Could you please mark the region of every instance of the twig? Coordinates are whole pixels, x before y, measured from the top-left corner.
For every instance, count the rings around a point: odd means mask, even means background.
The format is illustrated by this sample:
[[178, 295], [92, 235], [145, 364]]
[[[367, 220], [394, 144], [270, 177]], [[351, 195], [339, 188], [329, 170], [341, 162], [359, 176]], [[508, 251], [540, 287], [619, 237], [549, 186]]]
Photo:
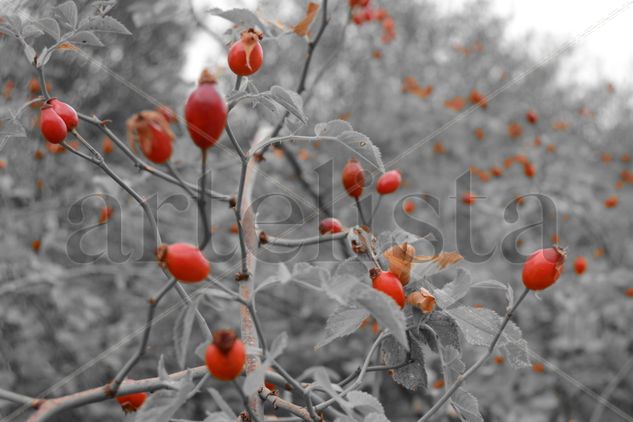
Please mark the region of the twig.
[[365, 219], [361, 204], [358, 197], [354, 197], [357, 208], [363, 225], [368, 226], [367, 220]]
[[261, 230], [259, 236], [261, 244], [268, 244], [280, 246], [292, 247], [309, 245], [338, 240], [346, 238], [349, 232], [343, 232], [325, 235], [309, 237], [302, 239], [287, 239], [271, 236], [262, 231]]
[[148, 300], [148, 313], [146, 323], [141, 342], [137, 351], [126, 363], [115, 376], [109, 387], [111, 394], [116, 394], [122, 382], [132, 369], [146, 352], [150, 333], [153, 321], [155, 310], [158, 304], [167, 292], [177, 283], [177, 279], [171, 279], [156, 295]]
[[421, 417], [417, 422], [426, 422], [430, 420], [433, 415], [439, 411], [461, 385], [483, 365], [487, 361], [494, 351], [495, 347], [514, 312], [531, 290], [525, 289], [513, 306], [506, 314], [502, 323], [497, 333], [493, 339], [484, 355], [464, 373], [459, 376], [451, 386], [423, 417]]
[[238, 385], [237, 381], [233, 380], [232, 383], [239, 394], [252, 421], [257, 422], [259, 422], [259, 420], [249, 405], [249, 401], [239, 384]]
[[594, 410], [591, 417], [590, 422], [596, 422], [600, 421], [604, 410], [605, 405], [607, 404], [610, 397], [617, 388], [617, 387], [624, 379], [633, 369], [633, 357], [631, 357], [622, 367], [616, 375], [605, 388], [602, 393]]
[[37, 408], [38, 404], [38, 399], [27, 396], [9, 391], [8, 390], [0, 389], [0, 400], [4, 400], [18, 404], [27, 405], [31, 407]]
[[[206, 202], [205, 195], [200, 194], [197, 201], [203, 228], [203, 237], [201, 242], [199, 245], [199, 250], [204, 250], [210, 240], [211, 235], [210, 230], [207, 212]], [[200, 192], [205, 192], [206, 188], [206, 178], [207, 156], [207, 149], [203, 149], [201, 152], [201, 165]]]
[[383, 195], [379, 195], [378, 200], [374, 209], [371, 214], [369, 222], [369, 226], [371, 226], [375, 217], [376, 214], [380, 206], [382, 199]]
[[285, 410], [294, 415], [299, 417], [305, 421], [314, 422], [308, 411], [304, 408], [284, 400], [265, 387], [262, 387], [259, 391], [259, 396], [262, 400], [267, 401], [276, 409], [281, 409]]

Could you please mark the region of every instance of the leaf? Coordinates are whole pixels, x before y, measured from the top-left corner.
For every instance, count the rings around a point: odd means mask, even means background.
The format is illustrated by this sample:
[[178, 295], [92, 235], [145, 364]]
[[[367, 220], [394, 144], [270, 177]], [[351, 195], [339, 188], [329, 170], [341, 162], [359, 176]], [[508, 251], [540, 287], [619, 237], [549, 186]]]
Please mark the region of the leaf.
[[[412, 336], [410, 345], [411, 349], [411, 358], [414, 362], [402, 367], [393, 370], [393, 380], [404, 387], [410, 390], [416, 390], [419, 388], [426, 388], [428, 383], [427, 376], [424, 364], [424, 357], [422, 349], [422, 342], [418, 339]], [[381, 355], [385, 365], [392, 366], [398, 365], [404, 362], [408, 359], [408, 355], [407, 350], [403, 348], [401, 344], [397, 342], [393, 336], [389, 336], [383, 342], [381, 346]]]
[[237, 8], [224, 11], [218, 8], [213, 8], [208, 10], [210, 14], [221, 17], [242, 26], [246, 28], [253, 27], [259, 27], [265, 35], [269, 36], [270, 32], [267, 26], [263, 24], [259, 17], [249, 10], [247, 9], [239, 9]]
[[322, 282], [322, 288], [329, 297], [344, 305], [348, 303], [348, 299], [354, 288], [354, 287], [361, 282], [355, 277], [348, 275], [335, 275], [335, 276]]
[[451, 252], [441, 252], [437, 255], [431, 256], [416, 256], [414, 262], [419, 263], [413, 267], [412, 278], [418, 279], [424, 277], [429, 277], [443, 270], [449, 266], [462, 260], [463, 258], [458, 252], [455, 251]]
[[237, 416], [233, 411], [229, 404], [225, 401], [221, 394], [215, 388], [209, 387], [207, 390], [210, 394], [218, 407], [226, 414], [229, 415], [232, 420], [235, 420]]
[[300, 120], [304, 124], [308, 120], [303, 111], [303, 100], [297, 93], [286, 89], [280, 86], [276, 85], [270, 88], [271, 98]]
[[59, 13], [62, 18], [70, 27], [74, 29], [77, 24], [78, 13], [76, 4], [71, 0], [70, 0], [56, 7]]
[[[489, 309], [463, 306], [446, 310], [447, 313], [454, 318], [465, 338], [470, 344], [488, 347], [501, 326], [502, 318], [496, 313]], [[504, 330], [498, 342], [500, 346], [508, 343], [522, 341], [521, 329], [510, 320]]]
[[480, 413], [477, 399], [471, 394], [467, 392], [462, 388], [460, 386], [451, 397], [450, 402], [453, 406], [459, 415], [461, 420], [465, 422], [483, 422], [484, 420]]
[[434, 290], [434, 293], [440, 306], [445, 309], [449, 307], [460, 300], [465, 297], [472, 285], [471, 277], [469, 273], [460, 268], [455, 279], [447, 284], [441, 289]]
[[459, 327], [453, 318], [445, 312], [440, 310], [437, 310], [431, 313], [426, 321], [426, 325], [434, 331], [440, 344], [445, 347], [449, 346], [452, 347], [458, 351], [461, 351], [461, 344], [459, 334]]
[[339, 120], [333, 120], [328, 122], [316, 124], [314, 129], [317, 136], [331, 136], [335, 137], [344, 132], [349, 131], [354, 129], [347, 121]]
[[363, 422], [390, 422], [388, 418], [383, 414], [377, 413], [371, 413], [364, 418]]
[[391, 334], [401, 343], [404, 348], [408, 350], [408, 344], [406, 334], [406, 323], [404, 314], [392, 298], [384, 293], [376, 290], [365, 284], [359, 284], [354, 287], [353, 296], [355, 301], [369, 311], [380, 325], [390, 330]]
[[354, 408], [362, 412], [367, 413], [375, 413], [384, 414], [384, 409], [382, 405], [379, 400], [370, 394], [362, 391], [352, 391], [347, 394], [346, 398]]
[[294, 265], [292, 272], [292, 277], [299, 280], [306, 282], [312, 282], [316, 280], [319, 285], [330, 278], [330, 273], [326, 268], [318, 266], [313, 265], [306, 262], [299, 262]]
[[35, 58], [36, 56], [36, 52], [33, 47], [28, 44], [25, 42], [23, 42], [23, 46], [25, 55], [29, 63], [34, 63]]
[[79, 31], [69, 38], [68, 40], [74, 44], [83, 45], [88, 45], [101, 47], [104, 46], [97, 36], [93, 33], [88, 31]]
[[326, 324], [324, 337], [319, 341], [315, 348], [316, 349], [320, 348], [328, 344], [334, 340], [351, 334], [357, 331], [369, 315], [368, 311], [364, 309], [352, 307], [339, 307], [328, 319]]
[[376, 167], [381, 173], [386, 172], [380, 151], [371, 141], [367, 136], [359, 132], [353, 131], [346, 131], [337, 136], [342, 143], [356, 153], [366, 161]]
[[426, 99], [432, 94], [433, 90], [433, 85], [428, 85], [424, 87], [420, 86], [416, 79], [412, 76], [406, 76], [403, 81], [401, 90], [405, 93], [409, 93], [417, 96], [422, 99]]
[[472, 288], [491, 288], [502, 289], [504, 290], [508, 308], [512, 307], [514, 303], [514, 294], [513, 289], [511, 285], [500, 282], [496, 280], [486, 280], [482, 281], [475, 282], [472, 286]]
[[293, 27], [293, 32], [300, 36], [307, 36], [309, 28], [316, 16], [317, 12], [319, 9], [319, 4], [313, 2], [309, 2], [307, 6], [307, 11], [305, 17], [298, 24]]
[[79, 30], [84, 30], [96, 32], [105, 32], [116, 33], [126, 35], [133, 35], [121, 22], [110, 16], [92, 16], [84, 23], [80, 26]]
[[436, 303], [436, 299], [426, 288], [421, 288], [407, 295], [406, 299], [406, 303], [418, 309], [423, 313], [429, 313], [433, 312]]
[[157, 370], [159, 377], [160, 381], [169, 381], [169, 375], [165, 367], [164, 357], [165, 356], [161, 354], [159, 361]]
[[288, 336], [286, 332], [283, 332], [277, 336], [273, 341], [270, 347], [269, 354], [268, 352], [267, 360], [273, 360], [278, 358], [283, 352], [286, 348], [288, 344]]
[[499, 348], [501, 352], [504, 356], [506, 361], [513, 367], [518, 369], [531, 366], [530, 355], [528, 349], [528, 345], [526, 341], [522, 339], [514, 342], [510, 342], [500, 346]]
[[39, 28], [36, 24], [30, 22], [23, 26], [24, 27], [21, 34], [23, 38], [36, 37], [38, 37], [44, 34], [43, 30]]
[[184, 405], [188, 398], [190, 392], [194, 390], [195, 386], [192, 381], [191, 373], [174, 385], [176, 390], [162, 390], [152, 393], [137, 413], [135, 418], [135, 422], [169, 422], [176, 412]]
[[55, 19], [49, 17], [39, 18], [36, 22], [35, 20], [35, 25], [42, 29], [45, 32], [52, 37], [57, 41], [61, 38], [59, 25]]

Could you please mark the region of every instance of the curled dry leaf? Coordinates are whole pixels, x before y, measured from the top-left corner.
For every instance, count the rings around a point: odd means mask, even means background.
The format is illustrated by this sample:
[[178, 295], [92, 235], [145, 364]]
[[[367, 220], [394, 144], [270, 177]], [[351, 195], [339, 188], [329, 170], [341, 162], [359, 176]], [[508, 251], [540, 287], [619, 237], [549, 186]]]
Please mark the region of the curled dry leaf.
[[433, 91], [433, 85], [428, 85], [424, 87], [420, 86], [419, 84], [413, 76], [406, 76], [403, 80], [402, 89], [401, 87], [402, 92], [407, 93], [415, 95], [421, 98], [421, 99], [425, 99], [430, 96]]
[[258, 45], [259, 41], [263, 39], [263, 33], [260, 31], [253, 28], [249, 28], [240, 34], [241, 41], [243, 45], [246, 59], [246, 66], [252, 70], [250, 62], [251, 53], [256, 46]]
[[423, 262], [432, 261], [436, 263], [439, 269], [443, 269], [463, 259], [463, 258], [456, 250], [451, 252], [441, 252], [440, 254], [432, 256], [415, 256], [415, 262]]
[[297, 24], [293, 28], [293, 32], [300, 36], [307, 36], [309, 32], [308, 33], [309, 28], [316, 16], [316, 14], [320, 6], [319, 4], [313, 2], [309, 2], [307, 6], [307, 11], [305, 17]]
[[417, 308], [424, 313], [428, 313], [432, 312], [435, 308], [436, 302], [435, 298], [428, 290], [424, 288], [420, 288], [420, 289], [410, 294], [406, 298], [406, 303], [411, 305]]
[[415, 258], [416, 251], [414, 247], [406, 242], [402, 244], [393, 246], [384, 252], [384, 256], [389, 264], [389, 271], [391, 272], [399, 278], [403, 285], [407, 285], [410, 279], [411, 268]]

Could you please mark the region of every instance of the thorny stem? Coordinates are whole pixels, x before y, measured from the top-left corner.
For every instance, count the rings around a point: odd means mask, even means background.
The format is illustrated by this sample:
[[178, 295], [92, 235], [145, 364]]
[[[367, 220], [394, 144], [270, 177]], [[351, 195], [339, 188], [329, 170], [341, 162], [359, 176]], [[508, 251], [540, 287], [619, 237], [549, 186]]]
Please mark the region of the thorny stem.
[[506, 314], [499, 329], [489, 346], [486, 353], [477, 360], [466, 372], [459, 376], [453, 384], [431, 408], [425, 415], [418, 420], [418, 422], [426, 422], [430, 420], [433, 415], [439, 411], [461, 385], [483, 365], [489, 358], [492, 354], [504, 330], [513, 314], [521, 303], [527, 296], [530, 291], [529, 289], [525, 289], [513, 306]]

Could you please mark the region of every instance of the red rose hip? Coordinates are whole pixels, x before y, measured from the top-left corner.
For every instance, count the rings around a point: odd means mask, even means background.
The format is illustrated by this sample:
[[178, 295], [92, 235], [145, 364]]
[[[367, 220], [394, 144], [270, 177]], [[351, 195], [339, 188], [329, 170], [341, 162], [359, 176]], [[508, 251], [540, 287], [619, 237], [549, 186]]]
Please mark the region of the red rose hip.
[[55, 98], [51, 98], [48, 102], [53, 108], [53, 109], [62, 119], [66, 125], [67, 131], [71, 131], [77, 127], [78, 123], [78, 116], [74, 108], [67, 104]]
[[384, 195], [392, 193], [396, 191], [400, 187], [402, 179], [400, 174], [398, 170], [393, 170], [385, 173], [379, 178], [376, 185], [376, 189], [379, 194]]
[[202, 73], [199, 79], [199, 85], [190, 95], [187, 100], [185, 107], [185, 119], [187, 123], [187, 128], [192, 139], [197, 146], [202, 149], [206, 149], [213, 146], [220, 137], [226, 124], [228, 110], [224, 98], [217, 92], [216, 85], [216, 79], [206, 68]]
[[252, 28], [241, 33], [241, 39], [233, 44], [230, 48], [228, 54], [228, 64], [234, 74], [241, 76], [247, 76], [256, 73], [263, 63], [263, 50], [259, 42], [262, 38], [262, 33]]
[[144, 392], [135, 393], [119, 396], [115, 398], [119, 403], [126, 414], [128, 413], [137, 411], [143, 404], [148, 396], [148, 394]]
[[574, 271], [579, 275], [583, 274], [586, 270], [588, 265], [587, 262], [586, 258], [582, 256], [578, 256], [574, 261]]
[[535, 251], [524, 263], [522, 277], [523, 282], [526, 288], [533, 290], [542, 290], [554, 284], [561, 274], [565, 260], [566, 254], [564, 250], [556, 246]]
[[44, 138], [49, 142], [55, 144], [61, 143], [67, 137], [67, 127], [64, 121], [54, 110], [50, 104], [46, 104], [41, 107], [40, 120], [40, 130]]
[[208, 346], [205, 353], [205, 363], [211, 375], [220, 380], [226, 381], [230, 381], [236, 378], [242, 373], [246, 358], [245, 347], [241, 340], [237, 338], [233, 331], [229, 330], [221, 330], [213, 333], [213, 343]]
[[208, 277], [210, 270], [210, 263], [196, 246], [186, 243], [175, 243], [170, 245], [164, 244], [157, 249], [157, 257], [161, 265], [165, 266], [176, 280], [186, 283], [192, 283], [202, 281]]
[[362, 194], [365, 181], [363, 169], [359, 162], [355, 159], [351, 159], [345, 165], [342, 172], [342, 183], [345, 189], [350, 196], [358, 199]]
[[141, 149], [146, 157], [151, 161], [157, 164], [163, 164], [170, 159], [172, 152], [172, 138], [161, 127], [151, 122], [150, 122], [144, 130], [139, 130], [139, 141]]
[[397, 276], [388, 271], [381, 271], [372, 281], [373, 288], [382, 292], [389, 296], [398, 304], [400, 308], [403, 308], [405, 303], [405, 293], [401, 282]]
[[342, 232], [343, 228], [341, 223], [338, 219], [334, 218], [326, 218], [320, 222], [319, 227], [319, 232], [323, 235], [329, 233], [333, 234]]

